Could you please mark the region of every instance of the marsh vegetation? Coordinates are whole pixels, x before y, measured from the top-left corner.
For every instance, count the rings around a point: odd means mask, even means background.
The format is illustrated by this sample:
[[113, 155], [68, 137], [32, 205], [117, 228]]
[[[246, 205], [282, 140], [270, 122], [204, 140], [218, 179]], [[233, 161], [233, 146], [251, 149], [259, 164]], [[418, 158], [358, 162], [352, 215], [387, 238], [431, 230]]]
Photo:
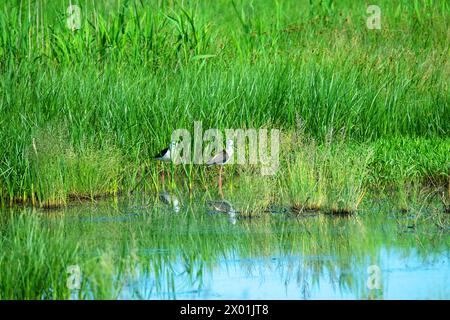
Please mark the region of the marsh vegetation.
[[[378, 31], [366, 28], [367, 4], [362, 1], [236, 0], [70, 1], [79, 8], [79, 25], [73, 8], [68, 11], [69, 1], [35, 0], [0, 1], [0, 299], [178, 298], [247, 297], [226, 289], [227, 267], [235, 267], [241, 279], [251, 279], [258, 270], [274, 283], [263, 298], [349, 297], [354, 298], [448, 298], [448, 262], [450, 193], [449, 4], [445, 1], [376, 1], [381, 10], [382, 26]], [[257, 128], [281, 129], [279, 167], [274, 175], [262, 176], [257, 165], [225, 165], [223, 175], [223, 199], [218, 199], [217, 170], [200, 165], [165, 165], [168, 175], [164, 183], [160, 180], [161, 167], [152, 157], [170, 144], [173, 130], [183, 128], [192, 132], [194, 121], [201, 121], [204, 128]], [[381, 291], [366, 291], [366, 268], [374, 263], [389, 271], [389, 262], [396, 264], [408, 262], [420, 269], [433, 265], [427, 276], [435, 292], [418, 280], [410, 283], [411, 290], [389, 291], [398, 287], [392, 270]], [[83, 272], [80, 291], [72, 292], [67, 285], [67, 267], [77, 264]], [[228, 200], [237, 215], [207, 212], [207, 202]], [[212, 279], [226, 283], [208, 291]], [[175, 196], [179, 201], [177, 212], [173, 212]]]
[[[80, 29], [70, 29], [67, 24], [74, 14], [60, 1], [3, 1], [0, 15], [1, 125], [0, 198], [3, 204], [24, 203], [47, 207], [63, 205], [75, 199], [95, 199], [102, 196], [162, 190], [152, 155], [169, 144], [172, 131], [177, 128], [192, 129], [192, 123], [197, 120], [212, 128], [279, 128], [289, 137], [294, 136], [301, 120], [302, 133], [314, 140], [313, 145], [296, 143], [295, 139], [284, 139], [283, 170], [271, 183], [285, 190], [295, 207], [318, 207], [333, 211], [357, 209], [368, 187], [388, 186], [395, 188], [417, 182], [443, 187], [448, 179], [449, 148], [448, 59], [448, 5], [445, 1], [400, 3], [381, 1], [383, 27], [379, 30], [366, 29], [366, 6], [359, 2], [311, 1], [213, 1], [160, 1], [148, 3], [138, 1], [72, 2], [80, 7]], [[216, 187], [210, 176], [216, 173], [199, 165], [187, 168], [171, 168], [178, 171], [177, 188], [209, 190]], [[228, 171], [236, 187], [241, 182], [249, 185], [252, 171], [233, 166]]]

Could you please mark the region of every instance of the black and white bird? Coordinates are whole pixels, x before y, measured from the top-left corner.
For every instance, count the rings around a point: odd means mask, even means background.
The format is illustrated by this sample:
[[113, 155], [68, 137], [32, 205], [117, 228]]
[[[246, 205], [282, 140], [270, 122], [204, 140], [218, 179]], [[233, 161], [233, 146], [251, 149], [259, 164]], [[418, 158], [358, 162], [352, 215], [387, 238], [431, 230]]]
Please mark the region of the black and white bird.
[[219, 172], [219, 180], [218, 182], [220, 194], [223, 196], [222, 189], [222, 175], [223, 165], [227, 164], [229, 162], [233, 155], [234, 150], [233, 147], [233, 140], [229, 139], [226, 143], [226, 148], [222, 150], [206, 162], [206, 165], [209, 166], [217, 165], [220, 167]]
[[[171, 142], [168, 147], [162, 150], [155, 156], [154, 155], [154, 160], [162, 162], [171, 162], [173, 158], [176, 146], [177, 145], [175, 141], [171, 141]], [[164, 185], [164, 166], [163, 164], [162, 177], [162, 182]]]
[[173, 153], [176, 146], [176, 144], [173, 140], [169, 145], [170, 146], [162, 150], [155, 156], [154, 155], [154, 160], [166, 162], [170, 162], [172, 159]]

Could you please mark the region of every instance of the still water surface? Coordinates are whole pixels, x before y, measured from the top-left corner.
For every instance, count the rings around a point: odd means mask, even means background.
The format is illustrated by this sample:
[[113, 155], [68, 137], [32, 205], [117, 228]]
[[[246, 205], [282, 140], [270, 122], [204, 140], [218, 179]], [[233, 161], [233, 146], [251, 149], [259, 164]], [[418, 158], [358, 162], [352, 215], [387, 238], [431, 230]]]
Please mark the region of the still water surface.
[[77, 260], [83, 272], [83, 263], [108, 253], [110, 265], [101, 263], [96, 264], [83, 274], [83, 296], [77, 290], [72, 298], [101, 298], [92, 289], [91, 275], [106, 273], [112, 274], [113, 291], [110, 297], [121, 299], [450, 299], [450, 287], [449, 232], [425, 223], [411, 227], [411, 217], [384, 209], [365, 210], [359, 215], [347, 217], [335, 217], [319, 214], [299, 217], [284, 213], [270, 213], [263, 217], [249, 219], [214, 211], [202, 204], [192, 203], [177, 209], [162, 203], [104, 203], [97, 205], [84, 205], [67, 209], [42, 213], [41, 217], [50, 224], [63, 221], [66, 237], [79, 245]]

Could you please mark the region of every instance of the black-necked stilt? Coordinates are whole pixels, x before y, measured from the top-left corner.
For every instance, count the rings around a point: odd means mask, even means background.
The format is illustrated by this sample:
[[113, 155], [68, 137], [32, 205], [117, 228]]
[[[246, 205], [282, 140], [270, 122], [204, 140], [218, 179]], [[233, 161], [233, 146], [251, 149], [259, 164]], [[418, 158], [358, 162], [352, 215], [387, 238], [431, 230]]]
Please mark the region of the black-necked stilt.
[[[173, 158], [174, 154], [175, 146], [176, 148], [176, 144], [173, 140], [169, 145], [170, 146], [162, 150], [155, 156], [154, 155], [154, 160], [162, 162], [171, 162]], [[164, 185], [164, 166], [163, 164], [162, 177], [162, 182]]]
[[222, 175], [223, 165], [227, 164], [229, 162], [233, 155], [234, 150], [233, 149], [233, 140], [229, 139], [226, 143], [226, 148], [221, 151], [215, 155], [209, 160], [206, 163], [207, 166], [217, 165], [220, 166], [219, 173], [219, 179], [218, 183], [219, 187], [219, 191], [223, 198], [222, 187]]

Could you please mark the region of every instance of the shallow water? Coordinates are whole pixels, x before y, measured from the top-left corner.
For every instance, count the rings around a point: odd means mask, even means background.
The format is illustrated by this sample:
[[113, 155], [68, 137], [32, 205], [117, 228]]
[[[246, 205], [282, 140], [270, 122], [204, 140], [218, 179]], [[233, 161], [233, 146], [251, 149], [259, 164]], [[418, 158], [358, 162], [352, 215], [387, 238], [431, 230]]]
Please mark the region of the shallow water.
[[[148, 202], [144, 203], [106, 203], [78, 206], [61, 211], [37, 212], [50, 228], [63, 221], [65, 238], [79, 245], [75, 261], [80, 267], [84, 281], [81, 290], [72, 291], [72, 298], [163, 299], [450, 299], [450, 285], [449, 234], [430, 223], [420, 223], [413, 229], [408, 227], [410, 217], [374, 208], [351, 217], [333, 217], [321, 214], [298, 217], [287, 214], [268, 214], [261, 218], [245, 219], [225, 213], [211, 214], [211, 210], [200, 203], [191, 203], [174, 212], [170, 204]], [[99, 290], [95, 285], [100, 279], [103, 286], [112, 286], [111, 290]], [[100, 261], [92, 264], [93, 259]]]

